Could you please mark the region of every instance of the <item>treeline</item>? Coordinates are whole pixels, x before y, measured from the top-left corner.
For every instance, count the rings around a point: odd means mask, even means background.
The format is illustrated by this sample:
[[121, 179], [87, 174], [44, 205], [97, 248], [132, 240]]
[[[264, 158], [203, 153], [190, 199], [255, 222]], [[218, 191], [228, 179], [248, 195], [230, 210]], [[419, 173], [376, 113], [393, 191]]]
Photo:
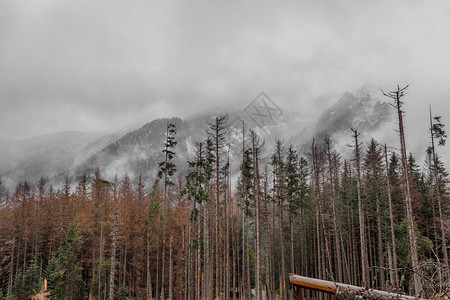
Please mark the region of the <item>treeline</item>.
[[[126, 175], [107, 182], [98, 171], [91, 177], [84, 176], [72, 185], [68, 178], [61, 188], [53, 188], [42, 178], [36, 186], [21, 181], [11, 193], [0, 184], [0, 299], [28, 299], [42, 289], [42, 278], [46, 278], [53, 299], [261, 299], [264, 292], [267, 299], [292, 298], [288, 278], [289, 273], [391, 291], [397, 291], [429, 297], [449, 293], [449, 272], [447, 243], [449, 219], [448, 175], [438, 154], [437, 146], [445, 143], [445, 131], [439, 117], [430, 117], [430, 141], [423, 167], [419, 166], [412, 154], [407, 155], [404, 137], [402, 101], [405, 89], [399, 89], [385, 94], [393, 99], [399, 118], [400, 150], [394, 150], [373, 140], [362, 145], [357, 130], [352, 130], [354, 155], [351, 160], [342, 159], [330, 139], [312, 141], [310, 154], [303, 158], [294, 147], [277, 140], [274, 149], [267, 149], [263, 139], [254, 131], [243, 126], [239, 178], [233, 178], [228, 137], [230, 130], [226, 116], [219, 116], [209, 121], [205, 140], [197, 143], [195, 157], [188, 163], [189, 175], [181, 179], [173, 162], [177, 150], [175, 125], [167, 124], [166, 141], [161, 147], [165, 159], [159, 164], [160, 171], [156, 182], [147, 182], [141, 175], [133, 181]], [[304, 294], [307, 298], [320, 296], [309, 292]]]

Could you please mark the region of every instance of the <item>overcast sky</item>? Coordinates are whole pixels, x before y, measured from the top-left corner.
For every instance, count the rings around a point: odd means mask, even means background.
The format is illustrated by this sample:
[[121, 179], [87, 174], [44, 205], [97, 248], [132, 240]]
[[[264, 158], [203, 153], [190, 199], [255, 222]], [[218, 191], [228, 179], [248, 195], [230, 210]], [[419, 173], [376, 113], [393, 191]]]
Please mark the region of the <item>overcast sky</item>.
[[243, 107], [263, 90], [280, 105], [302, 111], [319, 111], [346, 91], [351, 91], [368, 82], [388, 90], [399, 84], [411, 86], [405, 107], [411, 130], [422, 130], [426, 134], [428, 103], [450, 124], [450, 0], [368, 1], [359, 0], [263, 1], [227, 1], [71, 0], [0, 0], [0, 137], [21, 138], [63, 130], [101, 131], [112, 130], [150, 121], [156, 117], [185, 116], [227, 104]]

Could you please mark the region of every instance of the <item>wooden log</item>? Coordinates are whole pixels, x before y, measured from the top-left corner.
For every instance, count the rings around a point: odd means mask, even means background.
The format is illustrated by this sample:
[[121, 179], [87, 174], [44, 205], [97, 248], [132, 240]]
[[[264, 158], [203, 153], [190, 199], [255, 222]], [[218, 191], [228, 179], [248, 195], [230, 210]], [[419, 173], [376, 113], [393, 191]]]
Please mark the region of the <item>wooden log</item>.
[[388, 300], [392, 299], [401, 300], [419, 300], [419, 298], [410, 296], [393, 293], [361, 287], [340, 283], [305, 277], [293, 274], [289, 274], [290, 281], [292, 285], [298, 288], [304, 288], [308, 289], [322, 292], [336, 295], [336, 299], [354, 299], [357, 297], [363, 299], [383, 299]]

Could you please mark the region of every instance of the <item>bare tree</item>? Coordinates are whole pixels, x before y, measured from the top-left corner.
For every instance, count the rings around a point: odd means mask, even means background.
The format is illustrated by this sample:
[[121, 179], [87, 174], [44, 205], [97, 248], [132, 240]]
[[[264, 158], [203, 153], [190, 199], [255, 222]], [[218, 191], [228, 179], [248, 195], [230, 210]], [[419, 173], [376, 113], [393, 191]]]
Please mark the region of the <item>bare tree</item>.
[[118, 225], [117, 218], [118, 214], [117, 211], [114, 215], [113, 220], [112, 244], [111, 249], [112, 247], [111, 260], [110, 274], [109, 291], [109, 299], [114, 299], [114, 294], [115, 286], [114, 281], [115, 283], [115, 278], [116, 258], [116, 253], [117, 237]]
[[250, 133], [250, 137], [252, 149], [253, 159], [253, 178], [254, 182], [253, 187], [254, 187], [255, 205], [255, 231], [256, 253], [256, 269], [255, 271], [256, 297], [258, 300], [262, 300], [261, 287], [261, 251], [260, 247], [261, 243], [261, 237], [260, 226], [261, 220], [260, 205], [261, 207], [260, 182], [259, 161], [264, 149], [264, 142], [261, 142], [260, 138], [253, 129]]
[[[393, 265], [394, 269], [390, 268], [391, 269], [391, 282], [393, 282], [395, 287], [399, 288], [398, 287], [399, 282], [398, 277], [398, 262], [397, 257], [396, 238], [395, 234], [393, 209], [392, 198], [392, 193], [390, 180], [389, 173], [389, 165], [387, 153], [387, 147], [385, 143], [384, 150], [385, 162], [387, 187], [388, 191], [389, 209], [390, 223], [391, 235], [393, 259]], [[392, 274], [393, 270], [394, 274]], [[389, 252], [390, 254], [390, 249]]]
[[393, 107], [396, 109], [398, 118], [399, 134], [401, 148], [402, 172], [404, 185], [404, 189], [408, 230], [409, 249], [411, 256], [411, 260], [412, 264], [415, 293], [417, 295], [421, 294], [422, 288], [421, 280], [418, 268], [419, 266], [419, 262], [417, 250], [417, 241], [415, 233], [415, 228], [412, 205], [410, 181], [408, 170], [406, 146], [404, 130], [404, 124], [403, 119], [404, 111], [401, 109], [404, 103], [401, 99], [407, 94], [408, 85], [402, 88], [398, 84], [396, 90], [387, 92], [382, 91], [383, 95], [394, 100]]

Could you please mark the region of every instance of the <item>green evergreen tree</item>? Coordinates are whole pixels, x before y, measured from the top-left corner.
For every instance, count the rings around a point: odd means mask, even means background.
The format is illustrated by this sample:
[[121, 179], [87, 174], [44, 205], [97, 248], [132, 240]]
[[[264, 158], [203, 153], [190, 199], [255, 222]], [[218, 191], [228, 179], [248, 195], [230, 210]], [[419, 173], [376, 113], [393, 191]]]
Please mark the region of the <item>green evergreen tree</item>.
[[366, 155], [364, 159], [364, 185], [365, 195], [367, 199], [367, 210], [369, 217], [373, 217], [374, 221], [371, 222], [377, 225], [372, 227], [367, 228], [375, 238], [376, 236], [376, 253], [377, 251], [376, 259], [373, 260], [373, 264], [378, 267], [378, 268], [373, 271], [374, 275], [378, 275], [378, 287], [381, 289], [385, 289], [386, 274], [384, 268], [386, 267], [385, 262], [384, 236], [382, 230], [386, 222], [386, 196], [384, 186], [384, 167], [382, 150], [378, 143], [373, 139], [369, 143]]
[[14, 282], [12, 288], [12, 299], [21, 299], [26, 298], [24, 284], [24, 274], [22, 270], [23, 269], [19, 269], [16, 276], [15, 275]]
[[120, 286], [115, 298], [118, 300], [123, 300], [128, 299], [128, 290], [127, 286], [123, 285], [121, 286]]
[[23, 281], [26, 292], [34, 294], [38, 293], [41, 289], [41, 279], [39, 266], [35, 263], [34, 262], [28, 266], [26, 271], [24, 274]]
[[167, 123], [166, 134], [166, 139], [164, 143], [164, 148], [162, 151], [164, 155], [164, 161], [159, 163], [159, 167], [158, 178], [163, 180], [163, 184], [164, 188], [162, 208], [163, 212], [162, 235], [161, 241], [162, 247], [162, 253], [161, 290], [161, 299], [164, 299], [165, 295], [165, 268], [166, 260], [165, 256], [166, 232], [166, 228], [168, 205], [168, 190], [169, 186], [173, 186], [173, 182], [170, 180], [176, 171], [176, 166], [173, 162], [173, 160], [176, 156], [174, 149], [177, 143], [175, 140], [176, 130], [176, 126], [171, 123]]
[[289, 213], [293, 214], [297, 214], [300, 203], [300, 195], [301, 191], [300, 184], [299, 161], [297, 151], [296, 152], [291, 144], [287, 150], [286, 160], [284, 172], [286, 185], [285, 195], [288, 202], [288, 209]]
[[248, 149], [244, 152], [243, 161], [241, 167], [241, 173], [237, 188], [240, 200], [240, 205], [246, 216], [252, 216], [252, 212], [251, 207], [253, 206], [255, 197], [254, 195], [253, 176], [253, 169], [252, 150]]
[[37, 294], [41, 288], [41, 280], [39, 266], [33, 262], [27, 268], [25, 272], [23, 272], [20, 270], [14, 282], [12, 293], [13, 299], [29, 299], [33, 295]]
[[77, 231], [77, 222], [72, 222], [69, 227], [62, 245], [58, 251], [58, 265], [55, 271], [50, 274], [50, 280], [54, 285], [52, 290], [50, 290], [53, 296], [58, 299], [65, 300], [82, 299], [85, 293], [85, 284], [82, 278], [81, 270], [83, 269], [79, 265], [78, 253], [80, 246], [80, 238]]
[[52, 276], [53, 272], [54, 274], [58, 268], [59, 264], [59, 261], [57, 257], [55, 256], [53, 256], [48, 262], [47, 266], [44, 272], [44, 274], [47, 279], [47, 290], [52, 290], [56, 287], [55, 286], [54, 276]]

